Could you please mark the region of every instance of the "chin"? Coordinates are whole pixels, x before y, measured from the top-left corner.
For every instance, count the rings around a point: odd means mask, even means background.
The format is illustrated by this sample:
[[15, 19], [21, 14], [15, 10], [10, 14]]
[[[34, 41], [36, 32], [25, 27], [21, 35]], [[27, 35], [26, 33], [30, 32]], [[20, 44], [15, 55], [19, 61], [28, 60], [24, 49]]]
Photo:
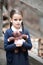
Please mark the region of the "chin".
[[17, 26], [14, 28], [18, 29], [21, 27]]
[[18, 30], [20, 27], [17, 27]]
[[19, 27], [21, 26], [17, 26], [17, 29], [21, 28]]

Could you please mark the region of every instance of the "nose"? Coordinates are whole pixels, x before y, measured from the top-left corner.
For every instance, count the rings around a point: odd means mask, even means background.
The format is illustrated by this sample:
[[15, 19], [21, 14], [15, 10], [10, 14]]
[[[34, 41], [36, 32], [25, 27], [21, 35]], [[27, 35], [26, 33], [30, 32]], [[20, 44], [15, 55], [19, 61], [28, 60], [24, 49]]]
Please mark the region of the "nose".
[[18, 20], [17, 22], [19, 23], [21, 21]]

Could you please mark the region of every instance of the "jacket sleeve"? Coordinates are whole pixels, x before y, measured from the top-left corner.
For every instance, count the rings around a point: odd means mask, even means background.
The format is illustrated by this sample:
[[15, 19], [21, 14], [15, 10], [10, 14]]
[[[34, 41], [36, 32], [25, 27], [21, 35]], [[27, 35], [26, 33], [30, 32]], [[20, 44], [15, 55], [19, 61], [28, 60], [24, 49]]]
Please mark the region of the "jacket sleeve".
[[29, 36], [28, 37], [26, 42], [23, 42], [22, 48], [23, 47], [30, 50], [32, 48], [32, 44], [30, 38], [29, 32], [27, 30], [26, 32], [28, 33], [25, 33]]
[[7, 51], [11, 51], [16, 48], [16, 45], [14, 43], [10, 44], [7, 39], [8, 39], [9, 36], [7, 30], [6, 33], [4, 35], [4, 49]]

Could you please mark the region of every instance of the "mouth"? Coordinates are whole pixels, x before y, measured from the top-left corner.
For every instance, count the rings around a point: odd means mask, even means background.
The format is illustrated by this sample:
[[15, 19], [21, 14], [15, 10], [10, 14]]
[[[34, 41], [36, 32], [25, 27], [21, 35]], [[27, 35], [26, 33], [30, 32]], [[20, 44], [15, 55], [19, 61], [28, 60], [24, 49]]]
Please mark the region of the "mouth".
[[21, 24], [16, 24], [19, 25]]

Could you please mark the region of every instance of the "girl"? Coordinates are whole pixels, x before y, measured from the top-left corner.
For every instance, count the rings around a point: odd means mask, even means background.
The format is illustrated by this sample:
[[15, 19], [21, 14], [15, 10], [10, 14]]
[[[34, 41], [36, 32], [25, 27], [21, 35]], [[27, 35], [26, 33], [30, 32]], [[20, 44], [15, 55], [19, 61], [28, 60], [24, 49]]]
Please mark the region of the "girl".
[[[8, 29], [4, 35], [4, 47], [6, 51], [7, 65], [29, 65], [28, 56], [28, 49], [29, 51], [32, 47], [32, 46], [29, 33], [28, 31], [24, 29], [23, 22], [23, 15], [22, 11], [17, 8], [13, 10], [10, 12], [10, 19], [11, 17], [10, 21], [11, 19], [11, 24], [10, 29]], [[25, 38], [26, 36], [26, 39], [23, 38], [23, 34]], [[16, 36], [15, 37], [15, 35], [16, 35]]]

